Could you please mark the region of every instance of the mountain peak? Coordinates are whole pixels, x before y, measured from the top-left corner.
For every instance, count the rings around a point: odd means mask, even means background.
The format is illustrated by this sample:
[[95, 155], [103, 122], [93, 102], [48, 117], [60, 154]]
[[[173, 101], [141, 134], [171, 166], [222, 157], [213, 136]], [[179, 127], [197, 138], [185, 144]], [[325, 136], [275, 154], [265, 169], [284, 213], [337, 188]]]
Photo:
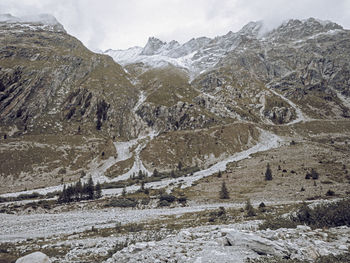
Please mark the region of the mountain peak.
[[309, 18], [303, 20], [295, 19], [291, 19], [284, 22], [279, 26], [275, 29], [268, 33], [269, 37], [275, 40], [282, 41], [286, 41], [298, 39], [303, 39], [318, 34], [322, 33], [326, 33], [333, 30], [342, 30], [343, 27], [333, 22], [329, 21], [325, 21], [313, 18]]
[[66, 32], [63, 26], [58, 21], [55, 17], [49, 14], [44, 14], [25, 16], [17, 17], [10, 14], [0, 14], [0, 23], [13, 24], [25, 25], [27, 24], [40, 25], [45, 27], [41, 27], [41, 29], [45, 29], [53, 31], [62, 32]]
[[259, 35], [260, 32], [263, 27], [263, 22], [261, 21], [253, 21], [251, 22], [250, 22], [244, 26], [243, 27], [238, 33], [242, 35], [248, 35], [255, 36]]
[[141, 55], [152, 55], [156, 54], [159, 49], [161, 49], [165, 44], [166, 46], [166, 42], [164, 42], [157, 38], [153, 37], [149, 37], [148, 41], [146, 45], [141, 53]]

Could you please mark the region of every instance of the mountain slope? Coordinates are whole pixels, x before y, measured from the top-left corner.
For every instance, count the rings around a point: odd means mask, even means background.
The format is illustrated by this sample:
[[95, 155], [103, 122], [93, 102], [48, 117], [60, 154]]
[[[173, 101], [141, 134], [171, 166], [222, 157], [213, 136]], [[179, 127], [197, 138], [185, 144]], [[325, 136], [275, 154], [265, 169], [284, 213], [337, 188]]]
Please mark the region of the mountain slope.
[[46, 131], [71, 130], [86, 127], [85, 132], [98, 130], [118, 136], [130, 136], [124, 120], [130, 114], [130, 110], [137, 101], [138, 94], [128, 79], [124, 70], [107, 56], [95, 54], [88, 50], [76, 39], [66, 34], [58, 24], [48, 29], [40, 23], [31, 23], [11, 21], [0, 23], [1, 34], [0, 39], [1, 46], [0, 61], [1, 68], [0, 77], [0, 121], [5, 124], [17, 124], [20, 130], [26, 128], [34, 131], [46, 125]]

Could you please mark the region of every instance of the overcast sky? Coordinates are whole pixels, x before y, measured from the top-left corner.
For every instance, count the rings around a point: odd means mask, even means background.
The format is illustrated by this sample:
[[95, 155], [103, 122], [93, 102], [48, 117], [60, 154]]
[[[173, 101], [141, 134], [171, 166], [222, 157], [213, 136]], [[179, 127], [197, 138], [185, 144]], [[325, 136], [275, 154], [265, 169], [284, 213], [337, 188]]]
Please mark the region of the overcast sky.
[[346, 28], [350, 29], [350, 0], [0, 0], [0, 13], [10, 13], [16, 16], [30, 15], [44, 13], [49, 13], [55, 16], [64, 26], [67, 31], [79, 39], [92, 50], [121, 49], [136, 46], [144, 46], [149, 36], [154, 36], [166, 41], [177, 40], [182, 43], [194, 37], [206, 36], [210, 37], [225, 34], [229, 31], [238, 31], [242, 26], [251, 21], [264, 20], [268, 27], [273, 27], [290, 18], [297, 18], [301, 19], [311, 17], [337, 22]]

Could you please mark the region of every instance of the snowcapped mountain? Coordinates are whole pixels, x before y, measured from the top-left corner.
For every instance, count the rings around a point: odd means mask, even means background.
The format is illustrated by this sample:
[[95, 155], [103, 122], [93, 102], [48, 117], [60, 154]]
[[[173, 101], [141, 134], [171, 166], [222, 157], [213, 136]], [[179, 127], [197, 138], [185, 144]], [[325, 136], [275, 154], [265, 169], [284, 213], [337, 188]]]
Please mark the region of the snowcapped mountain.
[[248, 42], [252, 42], [257, 41], [261, 43], [283, 42], [293, 40], [301, 40], [322, 33], [331, 33], [335, 30], [344, 29], [335, 23], [328, 21], [324, 21], [312, 18], [305, 20], [288, 20], [276, 28], [271, 30], [266, 30], [262, 21], [254, 22], [250, 22], [237, 32], [230, 31], [225, 35], [212, 38], [202, 37], [190, 40], [182, 45], [174, 40], [168, 43], [162, 41], [154, 37], [150, 37], [144, 48], [140, 47], [135, 47], [124, 50], [114, 50], [110, 49], [104, 52], [104, 54], [110, 55], [116, 62], [125, 65], [141, 62], [152, 67], [162, 67], [170, 64], [187, 70], [190, 74], [193, 77], [213, 67], [228, 53], [234, 50], [238, 50]]

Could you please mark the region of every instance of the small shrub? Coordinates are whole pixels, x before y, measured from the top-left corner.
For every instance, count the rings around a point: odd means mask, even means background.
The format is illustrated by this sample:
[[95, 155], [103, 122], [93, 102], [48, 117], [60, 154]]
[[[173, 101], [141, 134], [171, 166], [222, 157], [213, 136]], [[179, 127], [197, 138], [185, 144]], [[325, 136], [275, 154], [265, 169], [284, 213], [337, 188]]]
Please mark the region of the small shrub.
[[61, 168], [58, 172], [58, 174], [66, 174], [66, 168]]
[[326, 196], [334, 196], [335, 194], [335, 192], [334, 191], [329, 189], [326, 193]]
[[226, 211], [224, 207], [218, 207], [220, 208], [216, 211], [214, 211], [210, 212], [208, 221], [210, 222], [214, 222], [218, 219], [225, 220], [226, 218]]
[[163, 194], [159, 197], [160, 201], [166, 201], [170, 203], [174, 202], [176, 199], [177, 198], [173, 195], [167, 194]]
[[248, 199], [245, 206], [245, 210], [248, 217], [251, 217], [256, 215], [256, 214], [255, 210], [251, 204], [249, 199]]
[[150, 203], [150, 199], [148, 198], [144, 198], [141, 200], [141, 204], [144, 205], [148, 205]]
[[133, 223], [131, 224], [125, 225], [124, 228], [127, 232], [140, 232], [144, 230], [144, 226], [143, 224]]
[[311, 171], [311, 176], [313, 180], [317, 180], [319, 177], [319, 175], [317, 171], [313, 169]]
[[182, 196], [178, 198], [178, 202], [181, 203], [186, 203], [187, 201], [187, 197], [186, 196]]
[[121, 198], [117, 198], [112, 200], [105, 206], [112, 207], [125, 207], [123, 208], [130, 207], [136, 207], [137, 203], [136, 201], [132, 199]]
[[297, 224], [297, 223], [293, 221], [288, 218], [278, 217], [273, 217], [275, 218], [270, 218], [264, 221], [259, 227], [260, 230], [264, 230], [268, 229], [275, 230], [281, 228], [296, 228]]
[[169, 202], [165, 200], [161, 200], [160, 202], [159, 200], [159, 207], [163, 207], [170, 206], [170, 203]]
[[269, 228], [273, 230], [273, 229], [284, 228], [293, 228], [299, 225], [305, 224], [313, 228], [335, 227], [342, 226], [350, 226], [350, 199], [345, 200], [339, 200], [341, 201], [325, 204], [321, 204], [315, 207], [311, 208], [304, 202], [295, 215], [288, 218], [279, 218], [269, 219], [265, 221], [261, 226], [260, 224], [260, 229], [265, 229]]
[[265, 202], [261, 202], [259, 205], [259, 208], [265, 208], [267, 206], [263, 203]]

